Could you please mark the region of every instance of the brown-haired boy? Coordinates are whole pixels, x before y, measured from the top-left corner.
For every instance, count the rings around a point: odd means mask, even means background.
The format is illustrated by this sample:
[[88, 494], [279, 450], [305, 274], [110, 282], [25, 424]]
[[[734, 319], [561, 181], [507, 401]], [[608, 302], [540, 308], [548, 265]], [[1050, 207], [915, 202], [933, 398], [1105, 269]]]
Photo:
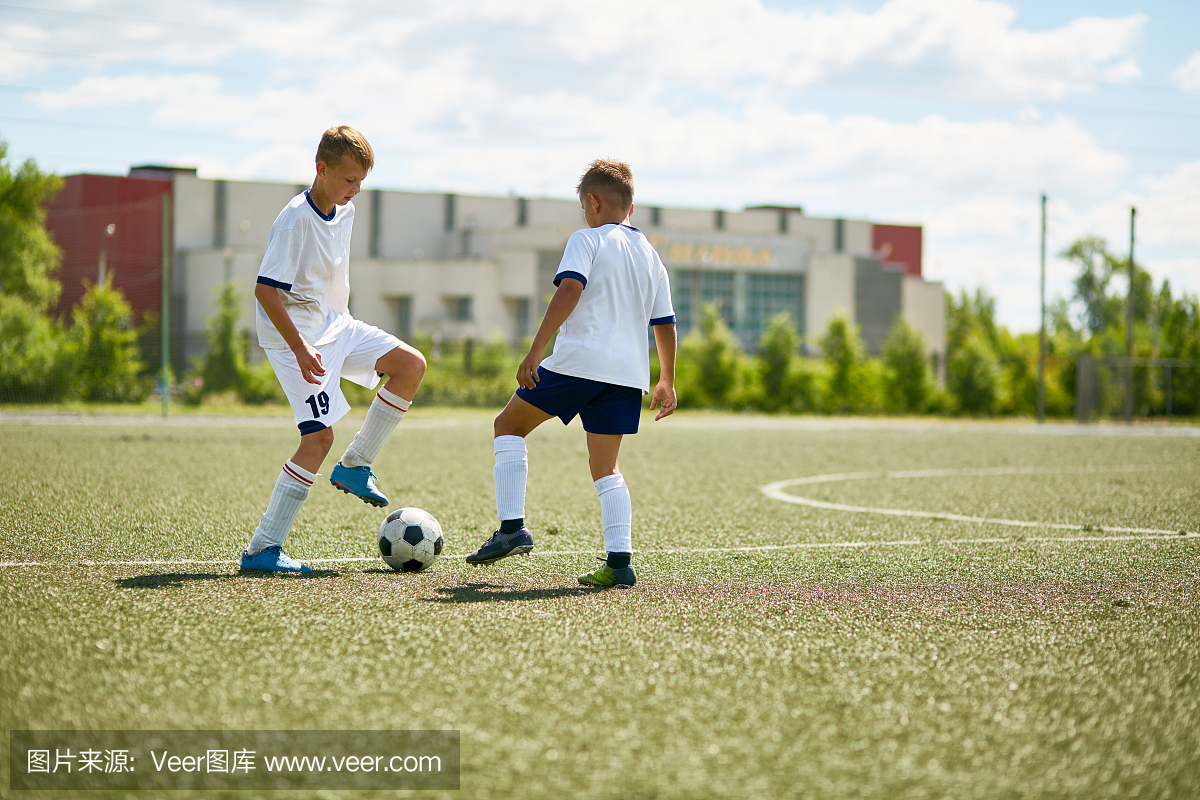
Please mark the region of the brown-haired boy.
[[312, 571], [283, 552], [282, 545], [334, 441], [332, 426], [351, 409], [339, 388], [342, 377], [371, 389], [382, 375], [391, 376], [374, 398], [361, 428], [330, 475], [332, 485], [375, 506], [387, 506], [388, 500], [376, 487], [370, 465], [406, 411], [424, 375], [426, 363], [420, 352], [388, 333], [350, 317], [348, 310], [349, 284], [349, 251], [354, 212], [352, 201], [375, 160], [372, 149], [360, 131], [345, 125], [328, 128], [322, 136], [316, 155], [316, 176], [311, 187], [291, 200], [274, 222], [255, 288], [258, 338], [292, 407], [301, 436], [299, 447], [280, 472], [267, 508], [241, 559], [242, 570], [307, 573]]
[[[676, 343], [675, 319], [666, 268], [642, 232], [626, 224], [633, 210], [633, 176], [627, 163], [600, 159], [589, 166], [576, 189], [589, 227], [570, 236], [554, 282], [557, 288], [530, 349], [516, 372], [520, 387], [494, 422], [495, 484], [500, 529], [466, 561], [486, 565], [513, 554], [526, 554], [533, 549], [532, 535], [524, 524], [524, 500], [528, 467], [525, 437], [543, 422], [557, 415], [566, 425], [578, 414], [587, 434], [591, 475], [599, 496], [606, 553], [603, 567], [578, 579], [582, 584], [601, 587], [630, 586], [637, 580], [631, 561], [631, 500], [616, 460], [623, 435], [637, 433], [643, 395], [648, 393], [650, 375], [645, 328], [652, 325], [661, 366], [659, 383], [655, 386], [650, 409], [660, 407], [656, 421], [673, 413], [677, 403], [673, 384]], [[557, 329], [554, 353], [543, 361], [544, 349]]]

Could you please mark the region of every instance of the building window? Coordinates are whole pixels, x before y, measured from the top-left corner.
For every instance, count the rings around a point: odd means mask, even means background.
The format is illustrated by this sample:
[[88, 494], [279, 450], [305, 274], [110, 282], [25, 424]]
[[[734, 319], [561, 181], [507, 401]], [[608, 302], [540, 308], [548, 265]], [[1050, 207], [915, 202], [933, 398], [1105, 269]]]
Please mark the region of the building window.
[[673, 302], [680, 338], [699, 327], [704, 305], [711, 303], [716, 304], [723, 320], [727, 323], [748, 351], [753, 352], [770, 318], [781, 312], [788, 311], [799, 334], [804, 332], [804, 276], [800, 274], [754, 273], [690, 270], [672, 270], [671, 277]]
[[651, 225], [657, 227], [661, 225], [661, 207], [650, 207]]
[[517, 225], [522, 227], [528, 225], [528, 200], [523, 197], [517, 197]]
[[737, 332], [749, 351], [756, 349], [758, 340], [765, 331], [769, 320], [783, 311], [788, 313], [799, 335], [803, 336], [804, 329], [803, 304], [804, 276], [799, 274], [758, 274], [752, 273], [747, 275], [744, 319], [740, 321]]
[[514, 309], [515, 327], [516, 339], [521, 340], [532, 335], [530, 307], [531, 303], [529, 298], [517, 298], [514, 302]]
[[408, 296], [399, 297], [394, 300], [395, 306], [394, 319], [395, 317], [397, 335], [404, 339], [411, 338], [413, 332], [412, 327], [412, 298]]
[[448, 316], [451, 320], [461, 322], [468, 322], [473, 320], [472, 297], [467, 296], [463, 297], [456, 297], [446, 298], [446, 303]]
[[673, 304], [676, 312], [677, 327], [681, 338], [699, 325], [704, 304], [715, 303], [723, 319], [732, 325], [734, 304], [734, 273], [721, 271], [674, 270], [671, 275]]
[[714, 225], [717, 230], [723, 230], [725, 227], [725, 212], [721, 208], [714, 211]]

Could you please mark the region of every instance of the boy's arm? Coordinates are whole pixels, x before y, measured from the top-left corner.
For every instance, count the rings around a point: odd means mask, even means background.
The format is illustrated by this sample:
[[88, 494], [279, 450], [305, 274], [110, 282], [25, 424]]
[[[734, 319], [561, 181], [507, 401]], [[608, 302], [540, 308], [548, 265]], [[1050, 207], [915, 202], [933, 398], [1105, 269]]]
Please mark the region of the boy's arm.
[[547, 309], [529, 352], [519, 366], [516, 377], [520, 386], [527, 389], [534, 388], [538, 380], [537, 369], [543, 359], [545, 350], [551, 338], [575, 308], [584, 289], [584, 283], [574, 278], [563, 277]]
[[305, 341], [288, 314], [276, 288], [265, 284], [255, 284], [254, 296], [296, 357], [300, 369], [305, 380], [313, 385], [322, 383], [318, 377], [325, 374], [320, 354]]
[[677, 335], [675, 322], [653, 326], [654, 336], [660, 364], [660, 378], [654, 390], [650, 408], [660, 407], [660, 411], [655, 418], [655, 422], [672, 414], [677, 406], [676, 394], [674, 388]]

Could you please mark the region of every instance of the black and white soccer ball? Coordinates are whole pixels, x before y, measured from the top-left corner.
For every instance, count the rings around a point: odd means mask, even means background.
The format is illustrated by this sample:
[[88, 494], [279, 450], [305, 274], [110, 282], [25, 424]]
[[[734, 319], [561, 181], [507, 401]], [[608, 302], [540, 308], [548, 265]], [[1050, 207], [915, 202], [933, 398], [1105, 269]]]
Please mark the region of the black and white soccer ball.
[[444, 539], [439, 523], [433, 516], [418, 508], [401, 508], [389, 514], [379, 528], [378, 544], [384, 562], [394, 570], [406, 572], [420, 572], [432, 566], [439, 558], [442, 552]]

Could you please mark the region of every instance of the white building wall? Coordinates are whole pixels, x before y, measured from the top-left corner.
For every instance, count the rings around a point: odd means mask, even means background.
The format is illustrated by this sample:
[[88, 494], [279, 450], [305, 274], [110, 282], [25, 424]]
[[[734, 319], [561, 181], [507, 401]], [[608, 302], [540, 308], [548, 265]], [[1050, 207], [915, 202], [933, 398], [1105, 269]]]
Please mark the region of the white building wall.
[[872, 243], [873, 227], [870, 222], [855, 220], [843, 220], [843, 252], [860, 256], [873, 256]]
[[660, 212], [660, 227], [664, 229], [693, 230], [713, 230], [715, 214], [713, 210], [707, 209], [688, 209], [662, 208]]
[[[284, 184], [237, 182], [226, 182], [225, 193], [225, 219], [224, 242], [231, 246], [262, 246], [264, 250], [271, 226], [284, 206], [298, 194], [296, 185]], [[209, 215], [215, 219], [215, 196], [209, 208]], [[362, 210], [356, 206], [356, 227]], [[207, 243], [214, 244], [215, 237]]]
[[[579, 204], [573, 199], [525, 199], [526, 225], [518, 225], [519, 198], [454, 195], [453, 229], [446, 230], [446, 193], [367, 191], [357, 197], [351, 265], [351, 311], [356, 317], [389, 331], [397, 331], [400, 298], [411, 298], [411, 328], [449, 338], [468, 336], [482, 340], [515, 338], [517, 304], [528, 301], [531, 327], [536, 327], [540, 296], [553, 289], [539, 285], [539, 254], [560, 251], [571, 233], [585, 225]], [[297, 191], [296, 185], [230, 181], [225, 184], [225, 248], [214, 248], [215, 182], [179, 172], [175, 175], [175, 245], [186, 297], [186, 323], [189, 340], [203, 342], [206, 321], [214, 312], [214, 291], [228, 276], [236, 281], [244, 301], [242, 325], [254, 332], [253, 287], [272, 221]], [[854, 256], [870, 254], [871, 223], [854, 220], [843, 221], [843, 253], [833, 253], [835, 220], [809, 218], [794, 210], [760, 209], [724, 213], [724, 230], [716, 231], [716, 214], [710, 209], [660, 208], [658, 226], [651, 225], [652, 207], [637, 207], [632, 222], [652, 235], [671, 239], [671, 231], [706, 241], [754, 241], [782, 252], [789, 241], [803, 240], [809, 254], [805, 287], [805, 337], [813, 346], [838, 310], [854, 318]], [[902, 305], [905, 318], [924, 335], [932, 351], [944, 353], [945, 332], [941, 284], [927, 284], [916, 277], [904, 280]], [[470, 296], [473, 315], [470, 321], [452, 320], [450, 299]], [[378, 257], [370, 257], [373, 200], [379, 198]], [[771, 271], [763, 265], [723, 269]], [[780, 234], [780, 214], [786, 215], [786, 234]]]
[[[381, 228], [379, 236], [379, 257], [392, 259], [433, 258], [441, 258], [449, 240], [444, 227], [445, 196], [441, 194], [402, 192], [381, 192]], [[369, 198], [364, 202], [356, 197], [356, 226], [355, 237], [359, 236], [357, 228], [363, 218], [369, 221], [371, 215]]]
[[175, 248], [212, 247], [214, 240], [213, 232], [215, 185], [214, 181], [200, 179], [191, 174], [178, 172], [173, 175], [173, 206], [172, 213], [174, 228], [174, 244]]
[[775, 236], [779, 234], [779, 211], [774, 209], [761, 209], [741, 212], [728, 212], [724, 215], [725, 223], [725, 230], [734, 233], [744, 233]]
[[929, 353], [938, 353], [940, 358], [944, 358], [946, 350], [945, 307], [945, 291], [942, 282], [927, 282], [920, 278], [906, 275], [902, 284], [902, 316], [914, 330], [923, 335]]
[[854, 291], [855, 277], [854, 256], [847, 254], [824, 253], [810, 257], [805, 289], [805, 337], [808, 352], [815, 352], [820, 338], [824, 335], [830, 321], [840, 313], [853, 320], [855, 303]]
[[831, 219], [815, 218], [807, 217], [797, 214], [790, 214], [788, 235], [801, 237], [808, 240], [810, 245], [810, 252], [821, 253], [832, 253], [834, 249], [835, 238], [834, 231], [835, 221]]

